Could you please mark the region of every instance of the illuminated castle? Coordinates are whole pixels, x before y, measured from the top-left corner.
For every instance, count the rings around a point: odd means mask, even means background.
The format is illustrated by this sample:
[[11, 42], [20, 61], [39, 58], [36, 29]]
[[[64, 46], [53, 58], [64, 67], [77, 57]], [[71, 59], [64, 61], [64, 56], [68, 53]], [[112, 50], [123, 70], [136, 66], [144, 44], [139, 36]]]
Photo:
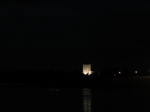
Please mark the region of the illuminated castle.
[[85, 75], [91, 75], [92, 73], [91, 68], [91, 64], [83, 64], [83, 72], [81, 72]]

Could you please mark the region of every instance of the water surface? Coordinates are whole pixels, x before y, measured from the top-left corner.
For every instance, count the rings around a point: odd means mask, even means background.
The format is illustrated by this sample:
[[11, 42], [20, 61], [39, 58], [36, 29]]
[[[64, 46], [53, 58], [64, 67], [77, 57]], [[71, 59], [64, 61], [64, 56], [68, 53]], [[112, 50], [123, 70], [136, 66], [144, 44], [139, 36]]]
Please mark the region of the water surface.
[[11, 112], [63, 112], [90, 112], [111, 111], [121, 111], [125, 112], [126, 111], [146, 111], [150, 110], [150, 89], [145, 90], [141, 89], [91, 89], [87, 88], [79, 89], [73, 89], [65, 88], [67, 89], [49, 88], [30, 88], [8, 87], [2, 88], [1, 86], [0, 91], [0, 111]]

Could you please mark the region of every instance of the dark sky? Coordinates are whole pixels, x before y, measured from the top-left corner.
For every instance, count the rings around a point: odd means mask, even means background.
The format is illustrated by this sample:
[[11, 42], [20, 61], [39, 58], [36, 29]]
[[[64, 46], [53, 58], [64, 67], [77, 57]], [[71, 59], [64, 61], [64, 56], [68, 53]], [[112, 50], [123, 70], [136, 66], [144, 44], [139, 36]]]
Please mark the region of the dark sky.
[[50, 1], [38, 0], [10, 1], [6, 0], [0, 2], [0, 47], [1, 51], [0, 58], [0, 62], [1, 70], [14, 70], [20, 68], [41, 69], [48, 70], [49, 68], [53, 69], [74, 70], [77, 68], [79, 71], [81, 63], [85, 60], [91, 60], [95, 66], [100, 66], [101, 68], [109, 66], [125, 68], [148, 68], [150, 61], [149, 57], [150, 57], [149, 51], [150, 45], [149, 43], [150, 11], [149, 3], [145, 1], [125, 0], [102, 0], [98, 2], [90, 1], [83, 1], [79, 0], [73, 1], [65, 0], [57, 1], [59, 0]]

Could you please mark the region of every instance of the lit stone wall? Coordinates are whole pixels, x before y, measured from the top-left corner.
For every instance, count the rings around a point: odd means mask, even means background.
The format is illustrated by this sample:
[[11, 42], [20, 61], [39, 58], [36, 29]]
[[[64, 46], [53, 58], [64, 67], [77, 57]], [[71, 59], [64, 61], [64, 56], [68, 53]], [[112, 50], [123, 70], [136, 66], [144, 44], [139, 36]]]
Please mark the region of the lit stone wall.
[[86, 75], [91, 75], [92, 73], [91, 68], [91, 64], [83, 64], [83, 74]]

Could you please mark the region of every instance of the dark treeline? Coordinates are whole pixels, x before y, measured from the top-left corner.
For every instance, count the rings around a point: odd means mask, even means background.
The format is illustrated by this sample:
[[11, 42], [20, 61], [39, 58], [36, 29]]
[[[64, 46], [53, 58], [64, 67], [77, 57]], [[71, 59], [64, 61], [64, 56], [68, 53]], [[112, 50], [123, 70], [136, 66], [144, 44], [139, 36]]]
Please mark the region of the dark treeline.
[[51, 70], [47, 71], [42, 70], [38, 71], [34, 71], [27, 69], [19, 69], [12, 72], [0, 72], [0, 82], [1, 86], [20, 86], [18, 85], [25, 86], [33, 86], [52, 87], [87, 87], [91, 86], [91, 87], [96, 85], [104, 79], [111, 77], [115, 78], [122, 77], [126, 77], [141, 76], [145, 76], [150, 75], [149, 71], [145, 69], [137, 71], [137, 73], [135, 73], [135, 70], [131, 71], [125, 70], [126, 69], [122, 70], [116, 68], [112, 68], [110, 67], [97, 71], [99, 70], [93, 72], [93, 74], [89, 76], [87, 75], [83, 75], [81, 71], [74, 71], [70, 72], [59, 70], [61, 71], [55, 71]]

